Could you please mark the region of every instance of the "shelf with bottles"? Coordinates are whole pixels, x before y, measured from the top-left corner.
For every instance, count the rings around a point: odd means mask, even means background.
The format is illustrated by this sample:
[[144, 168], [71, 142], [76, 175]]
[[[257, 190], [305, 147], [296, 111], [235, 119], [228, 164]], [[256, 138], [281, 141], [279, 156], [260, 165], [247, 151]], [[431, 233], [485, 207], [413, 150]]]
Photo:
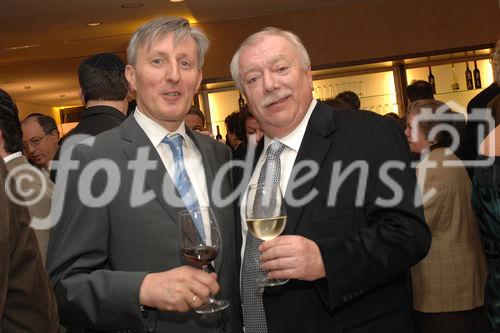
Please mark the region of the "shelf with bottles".
[[434, 78], [435, 86], [435, 98], [445, 102], [453, 102], [457, 112], [464, 112], [469, 101], [486, 87], [493, 83], [493, 72], [492, 67], [488, 59], [467, 59], [466, 61], [449, 59], [450, 62], [432, 66], [425, 66], [407, 69], [406, 73], [408, 84], [415, 80], [422, 80], [431, 81], [430, 77], [431, 73]]
[[351, 91], [357, 94], [361, 102], [361, 109], [365, 110], [369, 110], [380, 114], [384, 114], [392, 112], [398, 113], [399, 108], [398, 104], [393, 72], [392, 70], [383, 70], [378, 72], [365, 74], [353, 75], [340, 77], [324, 78], [313, 80], [314, 89], [313, 94], [316, 99], [322, 100], [331, 99], [343, 91]]

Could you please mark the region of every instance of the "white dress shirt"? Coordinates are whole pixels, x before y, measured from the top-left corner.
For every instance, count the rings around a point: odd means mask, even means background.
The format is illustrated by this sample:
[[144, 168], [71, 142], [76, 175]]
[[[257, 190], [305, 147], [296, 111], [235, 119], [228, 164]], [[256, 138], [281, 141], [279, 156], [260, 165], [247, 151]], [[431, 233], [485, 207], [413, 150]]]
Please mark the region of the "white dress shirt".
[[172, 152], [168, 144], [161, 143], [165, 136], [171, 137], [175, 134], [181, 135], [184, 139], [182, 145], [185, 168], [187, 172], [198, 200], [199, 206], [209, 206], [209, 200], [207, 187], [204, 168], [202, 161], [202, 156], [195, 144], [186, 132], [184, 122], [182, 122], [178, 129], [174, 132], [170, 132], [165, 128], [141, 112], [137, 106], [134, 115], [135, 119], [143, 130], [157, 151], [172, 181], [175, 174], [175, 164]]
[[[298, 126], [290, 133], [284, 137], [277, 139], [286, 146], [280, 156], [281, 168], [280, 186], [283, 196], [286, 191], [287, 185], [301, 144], [312, 112], [318, 102], [314, 99], [313, 99], [304, 117]], [[273, 139], [265, 135], [264, 140], [264, 147], [250, 180], [250, 184], [257, 184], [260, 172], [265, 160], [267, 150]], [[244, 251], [246, 242], [247, 230], [248, 228], [245, 221], [246, 202], [247, 192], [246, 190], [242, 197], [240, 213], [242, 228], [242, 240], [241, 257], [243, 262]]]

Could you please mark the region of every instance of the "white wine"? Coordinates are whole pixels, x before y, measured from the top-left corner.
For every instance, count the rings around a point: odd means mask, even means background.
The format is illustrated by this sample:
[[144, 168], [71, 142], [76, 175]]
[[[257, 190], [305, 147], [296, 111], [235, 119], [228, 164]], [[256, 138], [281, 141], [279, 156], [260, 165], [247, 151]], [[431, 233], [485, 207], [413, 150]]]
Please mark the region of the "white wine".
[[286, 225], [287, 215], [270, 218], [256, 219], [247, 219], [246, 222], [249, 229], [255, 237], [265, 241], [273, 239], [280, 235], [283, 231]]

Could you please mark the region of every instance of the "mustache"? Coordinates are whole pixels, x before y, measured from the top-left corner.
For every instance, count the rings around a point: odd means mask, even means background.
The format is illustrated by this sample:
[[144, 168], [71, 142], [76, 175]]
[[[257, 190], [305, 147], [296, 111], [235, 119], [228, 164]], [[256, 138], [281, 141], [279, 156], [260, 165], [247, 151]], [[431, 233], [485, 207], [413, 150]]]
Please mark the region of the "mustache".
[[268, 95], [263, 99], [261, 103], [261, 107], [266, 107], [276, 102], [281, 99], [288, 97], [292, 95], [292, 91], [290, 90], [285, 90], [287, 91], [282, 91], [274, 93]]

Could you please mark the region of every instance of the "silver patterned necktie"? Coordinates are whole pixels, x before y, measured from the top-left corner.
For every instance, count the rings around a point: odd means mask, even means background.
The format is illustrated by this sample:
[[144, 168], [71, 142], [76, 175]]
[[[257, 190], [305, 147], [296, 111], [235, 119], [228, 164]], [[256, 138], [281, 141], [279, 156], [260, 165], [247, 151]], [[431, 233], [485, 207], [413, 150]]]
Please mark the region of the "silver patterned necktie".
[[[175, 134], [169, 138], [167, 136], [161, 141], [170, 147], [173, 155], [175, 166], [174, 176], [173, 177], [174, 183], [187, 209], [191, 209], [199, 206], [198, 200], [190, 179], [185, 167], [182, 146], [183, 137], [179, 134]], [[194, 218], [194, 221], [201, 239], [204, 239], [204, 231], [203, 220]]]
[[[245, 333], [264, 333], [268, 331], [262, 296], [263, 290], [258, 281], [262, 280], [266, 276], [266, 272], [260, 268], [260, 254], [259, 247], [263, 241], [257, 238], [249, 231], [247, 233], [242, 269], [241, 288], [243, 314]], [[279, 185], [281, 173], [280, 155], [286, 147], [280, 141], [273, 141], [267, 150], [265, 161], [259, 175], [258, 183], [271, 184]], [[254, 210], [261, 211], [271, 209], [274, 211], [276, 204], [275, 200], [271, 200], [272, 194], [270, 197], [256, 196], [254, 200]]]

